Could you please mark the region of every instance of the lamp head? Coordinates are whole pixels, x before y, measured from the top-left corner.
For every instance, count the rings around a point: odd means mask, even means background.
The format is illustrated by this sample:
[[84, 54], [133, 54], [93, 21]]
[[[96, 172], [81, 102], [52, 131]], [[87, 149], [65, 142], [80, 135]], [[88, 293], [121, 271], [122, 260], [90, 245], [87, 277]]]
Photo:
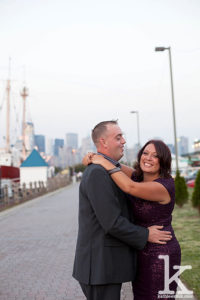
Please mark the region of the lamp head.
[[170, 48], [168, 47], [155, 47], [155, 51], [161, 51], [168, 50]]
[[129, 113], [138, 113], [138, 111], [132, 111]]

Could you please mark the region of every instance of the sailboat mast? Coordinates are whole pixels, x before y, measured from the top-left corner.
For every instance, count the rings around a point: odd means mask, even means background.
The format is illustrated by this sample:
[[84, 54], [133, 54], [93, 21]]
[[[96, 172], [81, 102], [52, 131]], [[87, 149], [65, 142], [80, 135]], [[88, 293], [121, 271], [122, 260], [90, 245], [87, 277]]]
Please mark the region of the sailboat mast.
[[9, 58], [9, 71], [7, 83], [7, 89], [6, 87], [7, 93], [7, 110], [6, 127], [6, 151], [7, 153], [10, 152], [10, 93], [11, 89], [10, 80], [10, 74], [11, 62], [11, 58]]
[[23, 101], [23, 112], [22, 129], [22, 156], [25, 161], [26, 158], [26, 152], [25, 141], [25, 137], [26, 121], [26, 98], [28, 95], [28, 91], [26, 87], [24, 87], [21, 93], [21, 94]]

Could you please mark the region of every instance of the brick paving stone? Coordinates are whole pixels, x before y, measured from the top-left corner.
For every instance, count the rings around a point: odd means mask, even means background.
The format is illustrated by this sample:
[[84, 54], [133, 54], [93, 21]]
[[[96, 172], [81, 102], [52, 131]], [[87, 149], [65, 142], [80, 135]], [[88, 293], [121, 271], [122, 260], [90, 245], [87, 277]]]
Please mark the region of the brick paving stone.
[[[72, 271], [77, 233], [78, 209], [78, 184], [74, 184], [60, 190], [33, 200], [0, 213], [0, 294], [0, 300], [84, 300], [85, 298], [77, 281], [72, 278]], [[131, 284], [126, 282], [122, 287], [121, 300], [133, 300]]]

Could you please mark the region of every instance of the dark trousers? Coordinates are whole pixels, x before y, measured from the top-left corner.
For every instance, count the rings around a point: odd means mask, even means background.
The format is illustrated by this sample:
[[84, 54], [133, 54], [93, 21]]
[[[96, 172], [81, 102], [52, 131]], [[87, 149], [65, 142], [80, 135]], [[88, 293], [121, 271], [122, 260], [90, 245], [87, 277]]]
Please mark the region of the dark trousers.
[[121, 284], [117, 284], [99, 285], [88, 285], [80, 283], [80, 285], [87, 300], [120, 300]]

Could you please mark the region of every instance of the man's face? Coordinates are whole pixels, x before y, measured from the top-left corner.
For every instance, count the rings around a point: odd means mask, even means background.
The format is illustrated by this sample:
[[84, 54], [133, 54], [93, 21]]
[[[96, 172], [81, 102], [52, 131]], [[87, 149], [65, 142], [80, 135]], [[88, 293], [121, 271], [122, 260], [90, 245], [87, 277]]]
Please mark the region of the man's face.
[[124, 145], [126, 142], [124, 138], [121, 130], [119, 126], [118, 125], [114, 125], [110, 124], [108, 125], [107, 126], [107, 130], [103, 138], [103, 143], [105, 150], [105, 154], [112, 158], [113, 159], [118, 161], [123, 155], [124, 147]]

